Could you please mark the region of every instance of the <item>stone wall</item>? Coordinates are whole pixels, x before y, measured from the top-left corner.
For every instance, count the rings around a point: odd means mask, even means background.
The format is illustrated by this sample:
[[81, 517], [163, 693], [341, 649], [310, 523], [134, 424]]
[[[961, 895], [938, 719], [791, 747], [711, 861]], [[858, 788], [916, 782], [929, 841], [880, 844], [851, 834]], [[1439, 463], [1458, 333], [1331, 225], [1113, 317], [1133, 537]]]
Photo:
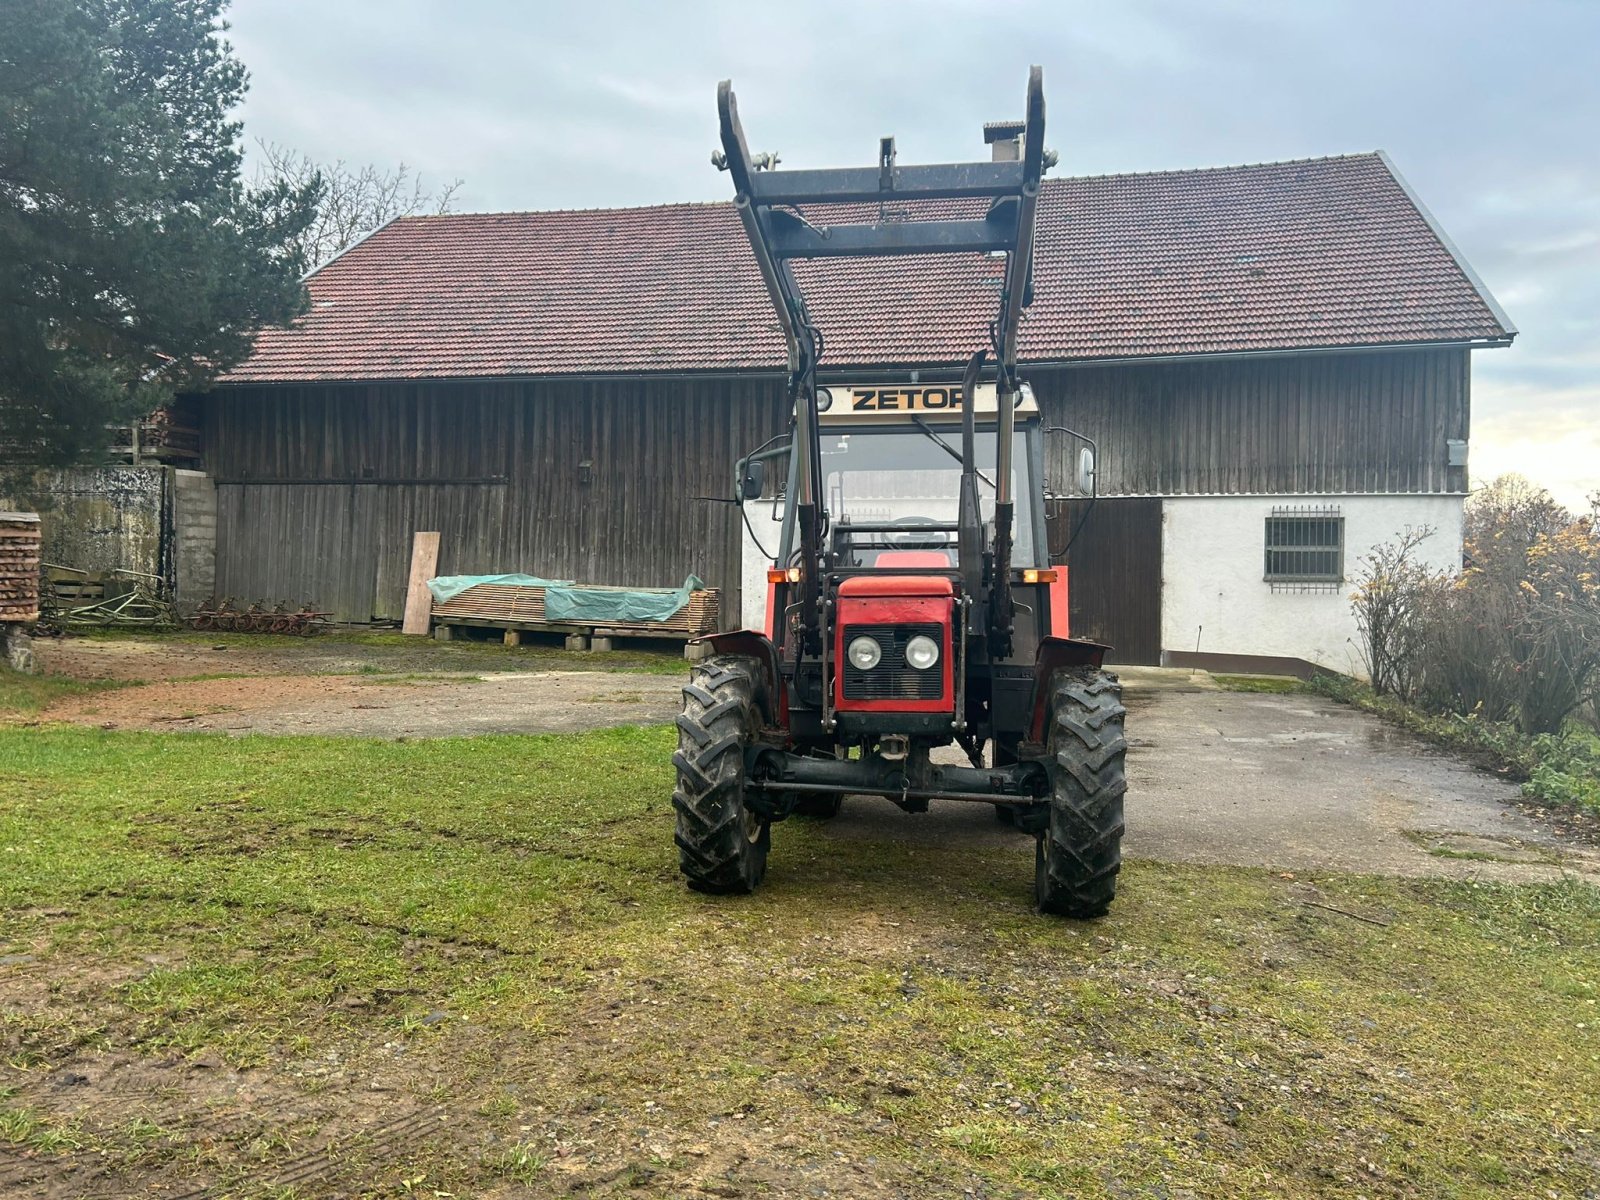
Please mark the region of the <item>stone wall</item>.
[[45, 563], [95, 572], [118, 570], [138, 572], [167, 580], [180, 614], [190, 612], [211, 596], [214, 587], [217, 506], [215, 485], [206, 473], [155, 464], [109, 464], [38, 472], [30, 477], [0, 485], [0, 510], [14, 508], [37, 511], [41, 517], [42, 557]]

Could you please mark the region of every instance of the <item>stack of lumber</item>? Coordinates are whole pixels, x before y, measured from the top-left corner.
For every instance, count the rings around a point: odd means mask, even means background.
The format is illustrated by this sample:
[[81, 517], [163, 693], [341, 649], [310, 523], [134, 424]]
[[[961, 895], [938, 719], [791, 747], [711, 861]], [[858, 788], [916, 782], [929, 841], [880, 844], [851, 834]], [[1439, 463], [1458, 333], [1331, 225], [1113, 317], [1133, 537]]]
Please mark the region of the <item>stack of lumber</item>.
[[32, 513], [0, 512], [0, 623], [33, 623], [39, 616], [40, 552], [40, 527], [38, 515]]
[[[623, 636], [671, 636], [689, 638], [715, 631], [718, 626], [719, 589], [692, 590], [688, 603], [664, 621], [595, 623], [545, 619], [543, 587], [478, 583], [445, 602], [435, 602], [431, 611], [435, 621], [442, 624], [467, 624], [520, 629], [613, 633]], [[584, 585], [585, 590], [633, 590]]]

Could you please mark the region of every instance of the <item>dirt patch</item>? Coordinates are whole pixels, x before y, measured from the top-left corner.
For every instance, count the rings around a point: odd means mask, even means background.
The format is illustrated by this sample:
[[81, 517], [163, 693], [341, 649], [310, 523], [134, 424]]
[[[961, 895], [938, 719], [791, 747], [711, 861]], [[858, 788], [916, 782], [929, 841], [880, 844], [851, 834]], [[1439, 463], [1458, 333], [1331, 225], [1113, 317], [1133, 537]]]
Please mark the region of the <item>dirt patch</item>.
[[39, 719], [125, 730], [200, 731], [234, 733], [345, 735], [372, 737], [429, 737], [505, 733], [569, 732], [615, 725], [669, 723], [678, 709], [681, 684], [671, 677], [617, 673], [564, 671], [448, 678], [359, 676], [276, 676], [175, 680], [74, 698], [52, 705]]
[[269, 709], [293, 708], [303, 711], [330, 704], [341, 707], [360, 706], [373, 692], [359, 681], [344, 677], [310, 676], [255, 676], [199, 679], [154, 683], [67, 700], [48, 708], [45, 720], [97, 725], [107, 729], [153, 729], [181, 727], [209, 728], [213, 719], [225, 715], [240, 718]]
[[142, 682], [208, 674], [266, 671], [268, 664], [260, 653], [248, 650], [233, 651], [197, 643], [147, 639], [102, 640], [71, 638], [53, 639], [41, 638], [34, 643], [41, 671], [74, 679]]
[[251, 1194], [335, 1195], [374, 1177], [403, 1173], [393, 1165], [446, 1160], [459, 1149], [459, 1132], [448, 1108], [402, 1092], [416, 1088], [416, 1074], [391, 1058], [386, 1072], [340, 1070], [337, 1088], [307, 1087], [307, 1079], [326, 1078], [328, 1064], [286, 1064], [280, 1071], [231, 1069], [215, 1054], [141, 1056], [129, 1050], [70, 1056], [10, 1100], [11, 1111], [27, 1114], [37, 1148], [0, 1156], [0, 1189], [5, 1195], [50, 1198], [173, 1194], [198, 1198], [232, 1192], [236, 1183], [248, 1180]]
[[379, 635], [301, 639], [174, 636], [154, 638], [69, 638], [42, 643], [42, 668], [57, 678], [128, 685], [56, 698], [41, 711], [17, 713], [10, 721], [22, 724], [65, 722], [120, 730], [417, 737], [574, 731], [612, 725], [660, 723], [674, 718], [687, 663], [660, 647], [590, 655], [538, 644], [514, 649], [486, 643], [439, 643]]
[[457, 641], [443, 644], [396, 634], [339, 632], [310, 638], [181, 633], [161, 636], [39, 639], [36, 645], [41, 668], [47, 673], [85, 680], [150, 681], [173, 680], [203, 675], [446, 674], [485, 674], [567, 670], [644, 672], [684, 678], [688, 667], [675, 643], [635, 641], [616, 651], [596, 654], [566, 652], [556, 636], [531, 637], [526, 644], [512, 649], [496, 641]]

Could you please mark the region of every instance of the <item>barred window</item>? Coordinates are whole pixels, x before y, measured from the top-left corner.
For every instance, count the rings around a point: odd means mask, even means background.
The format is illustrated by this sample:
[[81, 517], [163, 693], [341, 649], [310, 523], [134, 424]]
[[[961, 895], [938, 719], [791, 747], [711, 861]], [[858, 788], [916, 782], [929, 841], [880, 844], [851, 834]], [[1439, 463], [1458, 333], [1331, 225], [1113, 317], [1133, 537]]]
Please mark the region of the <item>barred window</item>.
[[1343, 582], [1343, 519], [1338, 508], [1298, 509], [1276, 507], [1266, 519], [1264, 579], [1271, 584], [1323, 585], [1331, 589]]

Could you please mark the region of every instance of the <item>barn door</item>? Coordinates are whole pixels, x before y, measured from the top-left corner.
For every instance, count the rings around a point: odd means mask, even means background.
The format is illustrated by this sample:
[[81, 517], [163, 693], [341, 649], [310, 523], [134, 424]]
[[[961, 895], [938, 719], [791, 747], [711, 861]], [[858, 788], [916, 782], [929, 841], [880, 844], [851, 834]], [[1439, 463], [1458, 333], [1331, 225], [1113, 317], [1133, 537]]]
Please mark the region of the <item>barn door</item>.
[[[1160, 498], [1102, 498], [1094, 505], [1065, 558], [1069, 571], [1069, 616], [1072, 635], [1112, 646], [1108, 662], [1129, 665], [1157, 665], [1160, 661], [1160, 626], [1162, 523], [1161, 499]], [[1088, 501], [1074, 501], [1060, 504], [1060, 511], [1050, 522], [1051, 548], [1059, 551], [1085, 513]]]

